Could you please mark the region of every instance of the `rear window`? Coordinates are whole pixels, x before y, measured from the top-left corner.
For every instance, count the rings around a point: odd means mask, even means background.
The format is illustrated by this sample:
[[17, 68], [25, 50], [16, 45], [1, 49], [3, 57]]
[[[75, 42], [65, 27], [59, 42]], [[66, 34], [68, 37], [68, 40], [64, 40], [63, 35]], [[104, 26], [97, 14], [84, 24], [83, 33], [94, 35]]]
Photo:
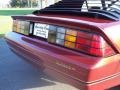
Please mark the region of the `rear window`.
[[52, 14], [67, 15], [65, 14], [70, 15], [77, 15], [87, 17], [95, 18], [106, 19], [113, 20], [115, 21], [120, 20], [120, 1], [118, 0], [63, 0], [59, 2], [54, 4], [55, 5], [50, 5], [50, 6], [45, 8], [41, 10], [34, 11], [33, 14]]

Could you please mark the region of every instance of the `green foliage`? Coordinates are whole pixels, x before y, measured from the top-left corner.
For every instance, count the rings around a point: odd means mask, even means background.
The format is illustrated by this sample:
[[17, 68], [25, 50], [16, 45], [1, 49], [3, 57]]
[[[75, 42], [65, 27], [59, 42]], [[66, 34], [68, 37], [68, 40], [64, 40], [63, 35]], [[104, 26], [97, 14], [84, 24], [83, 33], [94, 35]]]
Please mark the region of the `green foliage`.
[[[22, 0], [11, 0], [10, 4], [12, 8], [13, 7], [24, 7], [25, 6], [25, 2], [22, 2]], [[25, 0], [25, 1], [26, 1], [27, 0]]]
[[13, 7], [21, 7], [19, 8], [28, 7], [34, 7], [38, 6], [38, 2], [35, 0], [11, 0], [10, 4], [12, 8]]
[[32, 6], [35, 7], [39, 6], [38, 5], [38, 2], [35, 0], [32, 1]]

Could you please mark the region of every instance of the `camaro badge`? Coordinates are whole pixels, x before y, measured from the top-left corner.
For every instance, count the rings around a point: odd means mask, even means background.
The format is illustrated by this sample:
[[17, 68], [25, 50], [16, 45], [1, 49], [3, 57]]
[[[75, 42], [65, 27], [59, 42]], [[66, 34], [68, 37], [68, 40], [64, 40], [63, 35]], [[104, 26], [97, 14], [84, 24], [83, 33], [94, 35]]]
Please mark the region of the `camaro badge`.
[[56, 65], [57, 65], [64, 68], [75, 71], [76, 69], [73, 67], [69, 65], [67, 65], [61, 62], [56, 61]]

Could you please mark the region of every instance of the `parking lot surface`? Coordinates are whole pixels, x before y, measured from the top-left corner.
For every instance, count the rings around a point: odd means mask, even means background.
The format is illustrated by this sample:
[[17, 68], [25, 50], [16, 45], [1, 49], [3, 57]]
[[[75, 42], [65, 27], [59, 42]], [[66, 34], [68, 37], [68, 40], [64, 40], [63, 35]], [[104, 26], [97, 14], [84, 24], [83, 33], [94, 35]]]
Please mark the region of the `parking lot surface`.
[[15, 54], [11, 51], [3, 38], [0, 38], [0, 90], [76, 90], [75, 88], [69, 85], [68, 85], [54, 81], [54, 80], [44, 74], [38, 69], [24, 60]]

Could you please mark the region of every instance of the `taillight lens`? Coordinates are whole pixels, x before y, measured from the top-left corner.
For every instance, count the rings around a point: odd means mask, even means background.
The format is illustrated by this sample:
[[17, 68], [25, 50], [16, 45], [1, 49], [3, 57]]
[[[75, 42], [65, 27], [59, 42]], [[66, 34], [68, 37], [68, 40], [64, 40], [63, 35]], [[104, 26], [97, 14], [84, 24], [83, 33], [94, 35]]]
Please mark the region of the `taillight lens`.
[[97, 56], [109, 56], [114, 54], [115, 53], [114, 51], [108, 43], [107, 45], [107, 42], [102, 38], [103, 37], [99, 35], [94, 33], [82, 31], [82, 30], [80, 31], [68, 29], [62, 28], [57, 28], [53, 30], [49, 30], [48, 38], [48, 42], [53, 43], [64, 46], [65, 47], [73, 49], [79, 51], [92, 55]]
[[17, 32], [22, 34], [29, 35], [30, 22], [17, 20], [13, 20], [13, 31]]
[[95, 33], [89, 32], [82, 30], [75, 30], [67, 28], [55, 26], [53, 25], [49, 25], [45, 24], [35, 23], [34, 26], [34, 31], [33, 31], [32, 30], [33, 26], [33, 24], [30, 24], [32, 23], [26, 21], [14, 20], [13, 23], [13, 31], [27, 35], [32, 34], [32, 32], [34, 36], [39, 36], [37, 37], [43, 38], [50, 43], [52, 43], [63, 46], [64, 47], [71, 48], [69, 49], [75, 50], [88, 54], [96, 56], [100, 56], [101, 57], [106, 56], [110, 56], [116, 53], [114, 51], [111, 47], [104, 39], [101, 35]]

